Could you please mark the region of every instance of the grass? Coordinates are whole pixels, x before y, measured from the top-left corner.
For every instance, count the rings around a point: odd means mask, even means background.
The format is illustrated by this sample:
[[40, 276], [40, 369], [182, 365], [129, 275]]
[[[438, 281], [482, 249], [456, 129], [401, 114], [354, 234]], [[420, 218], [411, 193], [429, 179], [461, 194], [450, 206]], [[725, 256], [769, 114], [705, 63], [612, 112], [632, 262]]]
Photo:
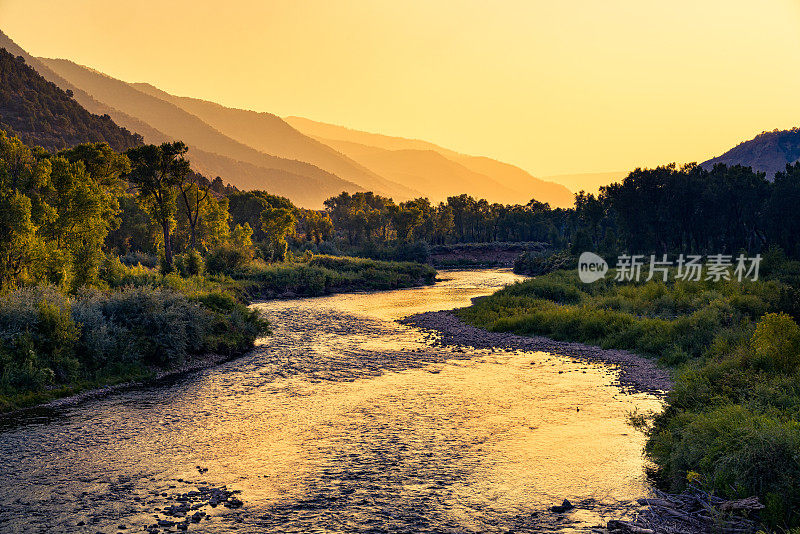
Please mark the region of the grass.
[[736, 498], [758, 495], [766, 506], [760, 517], [769, 528], [784, 529], [800, 526], [800, 327], [796, 324], [798, 263], [782, 260], [764, 263], [762, 271], [767, 279], [752, 281], [688, 282], [680, 281], [619, 284], [613, 281], [613, 271], [603, 280], [588, 285], [579, 282], [576, 270], [558, 271], [510, 286], [456, 313], [468, 323], [494, 331], [512, 332], [523, 335], [542, 335], [561, 340], [578, 341], [603, 347], [633, 350], [676, 369], [676, 385], [667, 398], [666, 410], [649, 421], [646, 453], [656, 466], [652, 474], [661, 487], [680, 492], [690, 479], [723, 497]]
[[436, 272], [431, 266], [410, 262], [392, 262], [349, 257], [315, 256], [307, 262], [269, 264], [254, 262], [238, 272], [232, 273], [232, 280], [240, 286], [244, 292], [254, 298], [289, 296], [312, 296], [364, 290], [385, 290], [433, 284], [435, 280]]

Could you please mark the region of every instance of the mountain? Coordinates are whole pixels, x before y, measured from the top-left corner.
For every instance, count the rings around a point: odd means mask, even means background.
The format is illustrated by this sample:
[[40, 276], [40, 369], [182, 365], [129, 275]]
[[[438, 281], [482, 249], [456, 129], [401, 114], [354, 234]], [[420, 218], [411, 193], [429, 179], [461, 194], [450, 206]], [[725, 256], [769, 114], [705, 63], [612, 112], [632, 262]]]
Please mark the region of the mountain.
[[[118, 123], [131, 127], [144, 122], [149, 128], [142, 132], [146, 142], [160, 142], [165, 138], [184, 141], [190, 148], [189, 157], [193, 162], [201, 155], [205, 174], [222, 176], [234, 186], [244, 189], [258, 188], [291, 198], [305, 207], [321, 207], [324, 200], [343, 191], [358, 191], [364, 188], [308, 163], [266, 154], [226, 136], [196, 116], [171, 103], [143, 92], [122, 81], [66, 60], [38, 58], [43, 64], [59, 76], [80, 87], [94, 98], [110, 107], [109, 113]], [[249, 169], [247, 174], [225, 174], [233, 169]], [[240, 162], [247, 165], [233, 165], [231, 160]]]
[[363, 187], [401, 201], [422, 195], [422, 193], [386, 179], [373, 172], [328, 146], [296, 130], [282, 119], [274, 114], [226, 107], [216, 103], [195, 98], [174, 96], [146, 83], [131, 83], [133, 87], [143, 92], [171, 103], [196, 116], [225, 135], [262, 152], [285, 158], [307, 162]]
[[793, 128], [789, 130], [776, 130], [761, 133], [752, 139], [741, 143], [720, 156], [707, 160], [700, 165], [706, 168], [710, 168], [717, 163], [723, 163], [727, 165], [733, 165], [738, 164], [750, 167], [757, 171], [765, 172], [768, 179], [772, 180], [776, 172], [784, 171], [787, 163], [796, 163], [800, 158], [800, 128]]
[[465, 192], [474, 196], [500, 202], [527, 202], [520, 199], [521, 194], [493, 181], [486, 176], [475, 172], [433, 150], [417, 150], [411, 149], [391, 150], [338, 140], [324, 140], [327, 144], [396, 182], [404, 183], [409, 187], [423, 191], [434, 201], [444, 200], [446, 197]]
[[[571, 206], [573, 194], [561, 185], [537, 179], [520, 168], [488, 158], [465, 155], [424, 141], [372, 134], [297, 118], [284, 119], [272, 114], [231, 108], [194, 98], [173, 96], [149, 84], [131, 84], [63, 59], [33, 58], [0, 32], [0, 45], [6, 43], [44, 77], [64, 90], [72, 90], [76, 101], [92, 113], [109, 116], [116, 123], [142, 135], [145, 142], [154, 143], [180, 139], [190, 147], [189, 157], [198, 171], [209, 176], [222, 176], [240, 189], [260, 188], [288, 197], [304, 207], [320, 207], [325, 199], [345, 191], [351, 192], [371, 190], [399, 201], [425, 195], [435, 201], [464, 192], [496, 202], [523, 203], [533, 198], [558, 206]], [[293, 121], [304, 124], [298, 128]]]
[[121, 151], [142, 144], [142, 138], [119, 126], [107, 115], [94, 115], [79, 105], [69, 94], [45, 79], [26, 63], [24, 57], [15, 56], [4, 48], [0, 48], [0, 129], [20, 138], [23, 142], [31, 146], [41, 146], [50, 151], [56, 151], [87, 142], [106, 142], [116, 150]]
[[283, 119], [298, 130], [332, 147], [377, 173], [415, 189], [420, 188], [433, 198], [440, 200], [446, 196], [464, 192], [498, 202], [515, 203], [524, 203], [533, 198], [558, 207], [570, 207], [573, 203], [573, 195], [567, 188], [559, 184], [538, 179], [518, 167], [489, 158], [462, 154], [423, 140], [398, 137], [361, 131], [299, 117], [290, 116]]

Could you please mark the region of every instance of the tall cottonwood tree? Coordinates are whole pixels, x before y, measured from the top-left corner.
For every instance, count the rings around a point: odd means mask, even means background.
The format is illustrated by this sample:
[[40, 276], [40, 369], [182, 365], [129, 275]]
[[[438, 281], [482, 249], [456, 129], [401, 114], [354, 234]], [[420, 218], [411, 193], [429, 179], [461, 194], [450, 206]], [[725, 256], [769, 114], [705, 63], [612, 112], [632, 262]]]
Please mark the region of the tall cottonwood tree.
[[151, 215], [161, 226], [163, 234], [164, 256], [166, 270], [171, 270], [173, 266], [173, 253], [171, 239], [171, 233], [175, 225], [175, 217], [177, 210], [177, 191], [191, 171], [189, 161], [184, 157], [189, 149], [182, 141], [158, 145], [146, 145], [128, 150], [127, 155], [131, 163], [131, 171], [128, 176], [130, 183], [138, 188], [140, 199]]

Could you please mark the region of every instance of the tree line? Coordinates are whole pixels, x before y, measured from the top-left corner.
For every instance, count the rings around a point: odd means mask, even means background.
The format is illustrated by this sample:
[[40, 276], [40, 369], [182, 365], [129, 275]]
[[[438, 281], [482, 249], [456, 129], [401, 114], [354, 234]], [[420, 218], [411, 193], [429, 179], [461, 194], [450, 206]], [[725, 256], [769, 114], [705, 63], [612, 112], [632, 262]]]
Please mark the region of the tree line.
[[136, 146], [120, 154], [104, 143], [88, 143], [54, 153], [24, 145], [20, 140], [0, 132], [0, 288], [32, 282], [78, 287], [95, 284], [105, 257], [141, 252], [160, 255], [162, 271], [172, 271], [177, 253], [214, 259], [222, 270], [242, 265], [256, 256], [267, 262], [286, 261], [291, 249], [324, 251], [326, 243], [345, 251], [359, 247], [421, 242], [428, 245], [500, 241], [511, 242], [531, 241], [548, 242], [553, 249], [596, 250], [608, 253], [627, 251], [639, 254], [677, 251], [699, 253], [757, 252], [775, 244], [794, 257], [800, 256], [800, 215], [795, 208], [800, 200], [800, 163], [789, 165], [771, 182], [748, 167], [717, 165], [708, 170], [694, 164], [633, 170], [623, 181], [603, 187], [597, 195], [578, 193], [572, 209], [553, 208], [534, 199], [525, 204], [503, 205], [461, 194], [435, 204], [423, 197], [399, 203], [371, 192], [342, 193], [325, 201], [323, 210], [300, 209], [287, 199], [261, 191], [240, 191], [219, 179], [210, 180], [192, 171], [183, 142]]

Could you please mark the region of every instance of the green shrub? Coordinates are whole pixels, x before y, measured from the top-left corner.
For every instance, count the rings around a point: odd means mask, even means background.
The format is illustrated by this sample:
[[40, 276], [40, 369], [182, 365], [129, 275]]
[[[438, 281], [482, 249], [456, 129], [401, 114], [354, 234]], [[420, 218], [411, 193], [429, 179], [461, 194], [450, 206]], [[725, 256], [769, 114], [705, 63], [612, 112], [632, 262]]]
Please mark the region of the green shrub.
[[209, 319], [208, 312], [179, 293], [163, 288], [129, 287], [112, 293], [93, 292], [84, 294], [75, 304], [75, 317], [95, 319], [92, 330], [114, 333], [102, 341], [87, 341], [82, 345], [87, 361], [96, 362], [107, 361], [108, 352], [95, 352], [93, 348], [107, 348], [113, 339], [118, 345], [119, 357], [123, 359], [135, 359], [147, 364], [162, 366], [174, 365], [184, 361], [188, 353], [197, 351], [202, 347], [205, 325]]
[[191, 250], [175, 257], [175, 267], [182, 277], [199, 276], [203, 274], [205, 269], [205, 264], [201, 255], [196, 250]]
[[206, 258], [206, 267], [210, 273], [229, 273], [237, 271], [245, 267], [252, 260], [252, 253], [244, 247], [227, 244], [213, 249]]
[[800, 327], [786, 314], [779, 314], [771, 313], [764, 316], [757, 326], [752, 338], [752, 356], [750, 360], [753, 365], [760, 369], [790, 374], [795, 371], [800, 363]]
[[40, 389], [52, 382], [70, 380], [76, 376], [79, 364], [74, 354], [79, 331], [71, 316], [68, 298], [53, 287], [33, 287], [19, 290], [5, 296], [0, 307], [0, 385], [5, 389], [21, 388], [35, 390]]
[[730, 498], [741, 498], [753, 495], [760, 495], [768, 506], [763, 516], [772, 526], [797, 524], [800, 507], [800, 454], [800, 423], [755, 412], [741, 405], [727, 404], [702, 412], [685, 412], [670, 418], [668, 422], [653, 432], [647, 444], [647, 452], [657, 462], [663, 482], [674, 491], [680, 491], [686, 486], [686, 474], [691, 471], [700, 473], [708, 488], [718, 494]]

